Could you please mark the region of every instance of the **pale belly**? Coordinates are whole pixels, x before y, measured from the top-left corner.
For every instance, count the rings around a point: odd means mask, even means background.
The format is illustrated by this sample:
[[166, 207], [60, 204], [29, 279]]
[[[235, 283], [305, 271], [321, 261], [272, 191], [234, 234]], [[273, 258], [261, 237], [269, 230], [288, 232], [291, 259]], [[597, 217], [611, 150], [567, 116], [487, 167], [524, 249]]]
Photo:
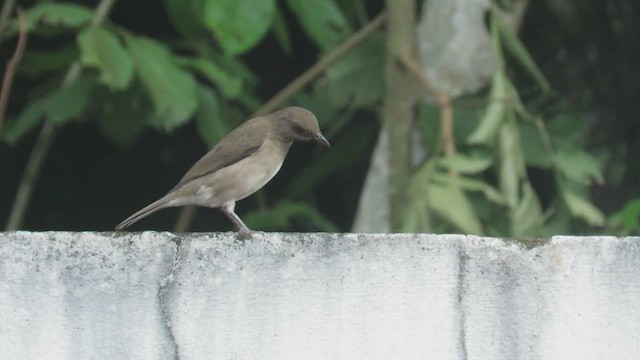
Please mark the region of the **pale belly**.
[[274, 143], [266, 142], [256, 153], [234, 164], [219, 170], [213, 173], [194, 180], [176, 191], [174, 198], [170, 202], [171, 206], [179, 206], [191, 204], [208, 207], [219, 207], [228, 202], [240, 200], [256, 192], [272, 179], [281, 167], [289, 147], [284, 147]]

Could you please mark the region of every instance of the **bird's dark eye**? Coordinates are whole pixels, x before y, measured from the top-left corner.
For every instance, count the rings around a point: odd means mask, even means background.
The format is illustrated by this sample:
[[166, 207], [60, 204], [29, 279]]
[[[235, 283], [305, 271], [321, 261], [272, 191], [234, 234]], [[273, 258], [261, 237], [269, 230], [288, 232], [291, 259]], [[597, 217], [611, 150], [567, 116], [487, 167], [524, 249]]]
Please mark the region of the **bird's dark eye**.
[[306, 137], [310, 136], [310, 132], [298, 124], [292, 122], [291, 125], [293, 130], [295, 134], [302, 137]]

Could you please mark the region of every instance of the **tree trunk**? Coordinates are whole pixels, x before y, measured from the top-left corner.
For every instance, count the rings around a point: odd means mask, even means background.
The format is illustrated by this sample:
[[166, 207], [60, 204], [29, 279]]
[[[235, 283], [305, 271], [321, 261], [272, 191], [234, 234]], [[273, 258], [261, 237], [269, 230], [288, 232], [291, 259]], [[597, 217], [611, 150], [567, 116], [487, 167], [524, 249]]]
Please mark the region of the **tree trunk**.
[[414, 120], [418, 93], [411, 75], [401, 64], [399, 60], [405, 53], [415, 57], [416, 49], [415, 21], [416, 15], [416, 5], [414, 0], [387, 0], [387, 62], [385, 72], [385, 95], [382, 112], [382, 123], [388, 137], [388, 154], [389, 176], [388, 187], [390, 227], [393, 232], [401, 227], [407, 196], [406, 190], [411, 172], [411, 133]]

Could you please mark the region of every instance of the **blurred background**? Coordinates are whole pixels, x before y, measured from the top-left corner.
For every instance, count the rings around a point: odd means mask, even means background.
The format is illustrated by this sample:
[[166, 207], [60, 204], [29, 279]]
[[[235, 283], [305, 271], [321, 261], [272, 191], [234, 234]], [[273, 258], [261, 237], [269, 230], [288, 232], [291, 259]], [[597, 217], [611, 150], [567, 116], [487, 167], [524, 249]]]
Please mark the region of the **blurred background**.
[[[158, 198], [175, 185], [190, 166], [231, 129], [252, 116], [294, 104], [313, 110], [333, 148], [328, 150], [311, 144], [294, 144], [280, 172], [261, 192], [238, 203], [236, 210], [251, 229], [270, 231], [330, 231], [463, 233], [518, 238], [537, 238], [560, 234], [640, 234], [640, 182], [638, 98], [640, 63], [640, 3], [632, 0], [388, 0], [165, 0], [35, 1], [3, 0], [0, 16], [0, 58], [4, 64], [0, 129], [0, 225], [7, 229], [109, 231], [127, 216]], [[217, 210], [203, 209], [190, 213], [168, 208], [135, 224], [131, 230], [174, 230], [181, 215], [180, 231], [232, 231], [232, 224]]]

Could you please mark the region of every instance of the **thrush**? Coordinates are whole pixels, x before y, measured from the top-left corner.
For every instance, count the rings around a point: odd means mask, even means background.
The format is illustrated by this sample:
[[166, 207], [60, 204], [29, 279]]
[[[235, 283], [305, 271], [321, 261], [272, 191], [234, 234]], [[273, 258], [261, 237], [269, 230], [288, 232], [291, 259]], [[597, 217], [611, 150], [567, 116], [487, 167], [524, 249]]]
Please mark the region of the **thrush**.
[[321, 132], [316, 118], [312, 112], [300, 107], [289, 107], [270, 114], [253, 118], [245, 122], [226, 135], [223, 139], [191, 167], [178, 183], [166, 195], [133, 214], [117, 226], [115, 230], [122, 230], [143, 218], [163, 208], [193, 205], [220, 209], [236, 226], [241, 233], [250, 233], [249, 229], [234, 211], [236, 201], [246, 198], [260, 189], [275, 176], [281, 167], [290, 147], [294, 141], [315, 141], [329, 148], [331, 146]]

